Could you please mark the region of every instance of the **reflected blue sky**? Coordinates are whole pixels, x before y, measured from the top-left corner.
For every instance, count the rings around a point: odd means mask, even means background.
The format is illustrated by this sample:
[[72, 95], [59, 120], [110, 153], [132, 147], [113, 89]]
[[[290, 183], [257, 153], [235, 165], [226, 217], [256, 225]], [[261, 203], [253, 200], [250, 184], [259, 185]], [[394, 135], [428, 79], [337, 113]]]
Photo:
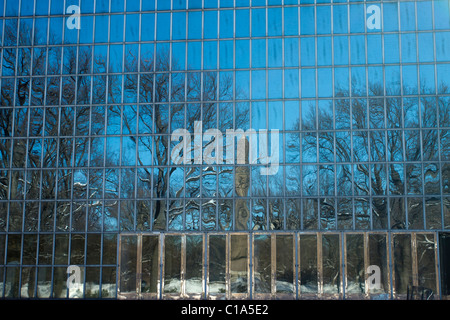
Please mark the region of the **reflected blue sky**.
[[[288, 1], [254, 0], [250, 8], [247, 0], [225, 1], [122, 1], [66, 1], [66, 6], [73, 4], [81, 6], [81, 30], [69, 29], [66, 24], [68, 14], [60, 1], [32, 1], [0, 0], [0, 8], [5, 8], [0, 26], [3, 35], [1, 88], [3, 96], [2, 103], [6, 113], [16, 106], [38, 108], [51, 105], [75, 123], [70, 130], [63, 126], [67, 137], [80, 137], [79, 141], [66, 140], [57, 146], [72, 145], [76, 155], [57, 164], [66, 167], [81, 167], [113, 165], [121, 169], [154, 165], [153, 184], [147, 185], [155, 197], [178, 193], [212, 197], [220, 179], [220, 170], [215, 168], [202, 187], [206, 193], [201, 194], [199, 186], [185, 169], [168, 173], [170, 146], [165, 140], [172, 131], [184, 127], [192, 131], [194, 121], [203, 120], [206, 128], [280, 129], [280, 160], [283, 165], [276, 176], [253, 187], [258, 196], [283, 194], [286, 190], [293, 193], [295, 182], [300, 194], [315, 196], [337, 194], [339, 189], [331, 177], [342, 173], [335, 163], [362, 162], [366, 167], [366, 179], [371, 179], [379, 173], [367, 163], [374, 162], [436, 161], [447, 159], [448, 103], [450, 40], [450, 17], [448, 0], [383, 2], [381, 14], [381, 29], [367, 29], [364, 3], [353, 1], [315, 1]], [[45, 158], [42, 150], [52, 150], [57, 134], [48, 117], [34, 119], [46, 128], [39, 134], [37, 123], [28, 129], [34, 138], [44, 136], [49, 139], [30, 144], [31, 153], [49, 168], [53, 165], [51, 157]], [[281, 182], [287, 173], [297, 172], [303, 181], [289, 181], [289, 187]], [[355, 194], [365, 186], [356, 179], [353, 185]], [[25, 116], [14, 112], [18, 129]], [[12, 135], [26, 138], [23, 128]], [[385, 194], [385, 190], [368, 190], [376, 194]], [[397, 135], [394, 130], [408, 128]], [[408, 174], [402, 166], [397, 172]], [[261, 179], [253, 173], [254, 182]]]

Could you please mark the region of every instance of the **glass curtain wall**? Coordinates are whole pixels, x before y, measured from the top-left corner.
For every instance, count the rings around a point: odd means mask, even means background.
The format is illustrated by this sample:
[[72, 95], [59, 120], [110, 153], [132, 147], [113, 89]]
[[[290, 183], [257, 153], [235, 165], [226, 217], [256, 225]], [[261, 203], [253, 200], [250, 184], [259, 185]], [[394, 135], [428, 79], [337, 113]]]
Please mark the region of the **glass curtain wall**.
[[[207, 297], [211, 298], [308, 297], [361, 297], [373, 292], [390, 297], [407, 297], [409, 287], [424, 287], [439, 295], [441, 269], [435, 270], [439, 257], [433, 257], [440, 233], [448, 230], [450, 218], [450, 11], [448, 0], [387, 1], [315, 0], [0, 0], [0, 298], [117, 298], [123, 294], [139, 298]], [[370, 289], [361, 272], [371, 265], [380, 266], [382, 289]], [[79, 285], [66, 286], [68, 276]]]

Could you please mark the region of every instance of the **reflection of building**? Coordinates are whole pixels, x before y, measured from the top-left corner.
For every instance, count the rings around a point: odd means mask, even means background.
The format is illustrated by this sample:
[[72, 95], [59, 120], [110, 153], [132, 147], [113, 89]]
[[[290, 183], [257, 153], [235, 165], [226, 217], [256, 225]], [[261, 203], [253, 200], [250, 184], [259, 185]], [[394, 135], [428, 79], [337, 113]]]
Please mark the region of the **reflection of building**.
[[[412, 292], [432, 292], [435, 299], [449, 298], [450, 137], [450, 96], [449, 92], [450, 16], [448, 0], [372, 3], [381, 10], [367, 14], [368, 3], [356, 1], [268, 0], [190, 0], [82, 1], [79, 30], [67, 28], [64, 1], [27, 1], [5, 0], [1, 8], [0, 195], [0, 297], [166, 299], [186, 298], [205, 299], [248, 298], [317, 299], [402, 299]], [[259, 162], [174, 165], [170, 156], [175, 144], [170, 135], [179, 128], [192, 133], [200, 120], [205, 130], [280, 130], [280, 165], [276, 175], [261, 175]], [[67, 288], [68, 266], [80, 266], [82, 289]], [[193, 135], [194, 154], [212, 143]], [[377, 286], [371, 286], [368, 269], [379, 270]]]

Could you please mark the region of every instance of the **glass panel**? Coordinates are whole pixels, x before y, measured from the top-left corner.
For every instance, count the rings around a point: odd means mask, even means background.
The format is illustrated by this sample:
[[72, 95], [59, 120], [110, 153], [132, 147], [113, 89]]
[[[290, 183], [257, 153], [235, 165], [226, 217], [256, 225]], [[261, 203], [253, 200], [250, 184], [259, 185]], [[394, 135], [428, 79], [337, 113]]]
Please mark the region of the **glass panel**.
[[[379, 289], [373, 288], [369, 288], [368, 292], [372, 295], [378, 294], [380, 295], [389, 293], [389, 270], [388, 257], [387, 238], [385, 234], [369, 234], [368, 239], [368, 262], [369, 266], [375, 266], [379, 267], [381, 273], [380, 278], [380, 284]], [[387, 295], [383, 297], [388, 298]]]
[[19, 296], [19, 283], [20, 271], [19, 267], [15, 266], [13, 267], [8, 267], [4, 269], [6, 274], [5, 287], [5, 297], [12, 298], [18, 298]]
[[346, 237], [346, 291], [347, 294], [365, 294], [365, 280], [363, 276], [361, 276], [365, 273], [364, 256], [364, 234], [347, 234]]
[[[82, 234], [72, 234], [71, 243], [71, 249], [70, 264], [75, 265], [80, 265], [84, 264], [85, 252], [85, 239], [86, 235]], [[43, 244], [44, 239], [47, 243], [53, 238], [45, 238], [41, 235], [40, 243], [40, 247], [39, 258], [40, 264], [47, 263], [43, 261], [51, 261], [51, 255], [52, 257], [51, 251], [46, 250], [45, 254], [41, 254], [42, 248], [46, 248], [48, 245]]]
[[254, 287], [255, 293], [271, 293], [272, 289], [272, 265], [271, 260], [272, 256], [271, 243], [271, 235], [255, 235], [253, 244], [254, 246], [254, 268], [255, 272], [254, 277]]
[[411, 229], [423, 229], [424, 227], [424, 217], [423, 198], [407, 198], [408, 218], [408, 222], [410, 230]]
[[26, 267], [22, 268], [21, 289], [21, 297], [24, 298], [34, 298], [35, 284], [35, 276], [36, 268], [34, 267]]
[[103, 254], [102, 261], [103, 265], [114, 265], [118, 262], [116, 262], [117, 254], [117, 235], [115, 234], [104, 234], [103, 237]]
[[301, 294], [318, 293], [318, 280], [317, 257], [317, 235], [300, 235], [299, 238], [300, 239], [299, 246], [299, 278], [300, 290], [299, 290]]
[[436, 284], [436, 257], [435, 252], [436, 246], [436, 242], [434, 234], [416, 234], [417, 250], [417, 254], [418, 276], [418, 285], [425, 288], [430, 289], [436, 294], [437, 289]]
[[107, 267], [102, 269], [102, 288], [101, 297], [104, 298], [115, 298], [116, 296], [116, 268], [114, 267]]
[[[51, 289], [52, 269], [51, 267], [39, 267], [38, 270], [37, 291], [37, 297], [40, 298], [50, 298]], [[77, 295], [77, 297], [82, 297], [82, 292], [81, 295]], [[69, 296], [74, 298], [74, 295]]]
[[203, 241], [203, 235], [186, 235], [186, 254], [185, 287], [185, 293], [190, 294], [201, 294], [203, 291], [203, 248], [204, 250]]
[[164, 258], [164, 293], [181, 293], [181, 236], [177, 235], [168, 235], [165, 237]]
[[341, 292], [341, 283], [340, 260], [340, 236], [335, 234], [322, 234], [322, 258], [323, 294], [337, 294]]
[[22, 261], [22, 265], [35, 265], [36, 263], [37, 240], [37, 235], [35, 234], [24, 234], [23, 237], [23, 246], [22, 250], [23, 254]]
[[231, 293], [248, 293], [248, 235], [231, 235], [230, 265], [230, 279]]
[[208, 252], [208, 288], [208, 292], [212, 294], [221, 293], [226, 293], [226, 235], [209, 235]]
[[440, 269], [440, 291], [443, 297], [450, 295], [450, 280], [449, 259], [450, 257], [448, 253], [449, 249], [450, 240], [449, 233], [445, 232], [439, 233], [439, 237]]
[[86, 288], [85, 297], [88, 298], [99, 298], [100, 290], [100, 268], [98, 267], [89, 267], [87, 268], [86, 269]]
[[137, 236], [122, 236], [121, 239], [120, 274], [120, 293], [136, 292], [136, 286], [137, 264]]
[[67, 267], [55, 267], [53, 271], [53, 297], [56, 298], [67, 298], [67, 282], [68, 276], [67, 271]]
[[393, 234], [393, 267], [394, 293], [396, 296], [406, 294], [407, 292], [408, 285], [412, 285], [413, 278], [412, 269], [411, 234]]
[[294, 293], [294, 246], [294, 235], [276, 235], [276, 284], [276, 293]]
[[99, 265], [100, 263], [101, 251], [101, 234], [87, 234], [87, 239], [86, 260], [86, 264], [95, 265]]
[[142, 293], [157, 293], [157, 288], [158, 290], [160, 276], [159, 275], [159, 236], [142, 236], [142, 267], [141, 290]]

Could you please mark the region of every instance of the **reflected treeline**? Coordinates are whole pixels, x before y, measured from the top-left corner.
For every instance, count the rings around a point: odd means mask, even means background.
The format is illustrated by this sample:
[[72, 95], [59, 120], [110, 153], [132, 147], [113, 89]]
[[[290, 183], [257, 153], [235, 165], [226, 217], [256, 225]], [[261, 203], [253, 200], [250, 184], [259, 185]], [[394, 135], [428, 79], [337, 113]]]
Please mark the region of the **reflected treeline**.
[[[301, 118], [297, 117], [296, 129], [286, 128], [280, 145], [285, 151], [284, 165], [275, 176], [261, 176], [258, 168], [243, 166], [171, 166], [169, 160], [171, 143], [169, 134], [180, 127], [194, 133], [194, 121], [203, 121], [203, 129], [216, 128], [222, 132], [234, 128], [248, 129], [250, 125], [249, 104], [226, 102], [238, 99], [242, 93], [234, 84], [232, 76], [211, 72], [172, 73], [178, 63], [165, 51], [154, 54], [153, 47], [120, 46], [116, 54], [93, 50], [92, 46], [31, 48], [33, 30], [24, 24], [17, 39], [17, 20], [10, 20], [5, 26], [5, 45], [20, 45], [3, 49], [3, 76], [1, 85], [0, 134], [0, 166], [6, 170], [0, 170], [0, 199], [30, 201], [9, 203], [9, 230], [42, 231], [71, 231], [191, 230], [274, 229], [383, 229], [424, 228], [441, 228], [441, 180], [448, 181], [450, 166], [439, 162], [450, 158], [449, 130], [437, 130], [438, 124], [448, 127], [450, 122], [449, 98], [442, 96], [405, 97], [401, 98], [385, 96], [382, 85], [371, 84], [369, 98], [345, 99], [350, 94], [338, 88], [333, 101], [302, 101]], [[7, 209], [0, 212], [0, 228], [6, 231]], [[234, 203], [233, 196], [243, 197]]]
[[[206, 181], [209, 176], [231, 175], [231, 168], [181, 168], [168, 166], [170, 137], [169, 133], [178, 128], [193, 131], [194, 121], [203, 121], [204, 129], [218, 128], [224, 132], [229, 128], [242, 127], [249, 119], [247, 109], [233, 111], [233, 103], [223, 103], [219, 106], [214, 101], [229, 101], [240, 94], [238, 89], [234, 90], [232, 78], [214, 72], [182, 74], [168, 72], [176, 68], [177, 61], [171, 60], [168, 52], [160, 52], [155, 56], [152, 50], [138, 54], [130, 47], [119, 60], [105, 54], [92, 55], [92, 46], [76, 47], [4, 48], [3, 75], [17, 78], [2, 78], [0, 120], [1, 135], [0, 148], [0, 167], [13, 170], [0, 170], [1, 180], [0, 199], [27, 200], [23, 218], [24, 202], [12, 202], [9, 208], [9, 230], [21, 231], [24, 217], [24, 231], [50, 231], [56, 224], [56, 231], [80, 231], [150, 230], [152, 223], [155, 230], [165, 229], [167, 224], [175, 224], [184, 207], [192, 209], [192, 225], [198, 225], [200, 207], [209, 208], [217, 205], [193, 200], [183, 204], [165, 200], [168, 195], [199, 198], [201, 180]], [[6, 24], [4, 45], [32, 45], [32, 29], [26, 25], [21, 26], [20, 38], [17, 40], [17, 21], [13, 19]], [[0, 213], [1, 230], [6, 230], [8, 209]], [[136, 70], [141, 73], [115, 74]], [[166, 221], [166, 211], [170, 212], [170, 221]], [[233, 204], [222, 203], [222, 208]], [[119, 199], [145, 199], [136, 201]]]

